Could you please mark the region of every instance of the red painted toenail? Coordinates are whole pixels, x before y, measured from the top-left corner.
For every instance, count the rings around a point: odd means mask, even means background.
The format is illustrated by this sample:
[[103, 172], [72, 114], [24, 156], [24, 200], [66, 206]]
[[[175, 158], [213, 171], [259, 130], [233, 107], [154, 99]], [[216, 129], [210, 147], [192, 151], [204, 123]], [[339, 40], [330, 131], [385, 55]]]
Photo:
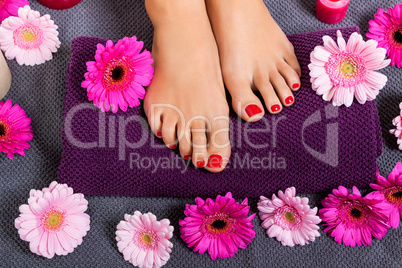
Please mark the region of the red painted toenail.
[[162, 133], [161, 132], [157, 132], [157, 137], [162, 137]]
[[176, 147], [176, 145], [169, 145], [170, 150], [171, 149], [175, 149]]
[[272, 112], [276, 112], [280, 110], [280, 105], [276, 105], [278, 104], [271, 106], [271, 110]]
[[286, 104], [290, 104], [294, 102], [294, 98], [291, 96], [290, 96], [286, 98], [285, 101]]
[[296, 89], [300, 87], [300, 84], [296, 83], [295, 84], [294, 83], [292, 87], [294, 88], [292, 89]]
[[196, 163], [197, 167], [199, 167], [200, 168], [205, 166], [205, 161], [203, 160], [201, 161], [197, 161]]
[[192, 155], [185, 155], [184, 158], [185, 160], [189, 160], [191, 156]]
[[260, 107], [254, 104], [250, 104], [252, 105], [248, 105], [245, 109], [245, 110], [249, 117], [251, 117], [257, 114], [263, 113], [262, 112], [262, 111]]
[[207, 166], [210, 168], [221, 168], [222, 164], [222, 156], [214, 154], [209, 157]]

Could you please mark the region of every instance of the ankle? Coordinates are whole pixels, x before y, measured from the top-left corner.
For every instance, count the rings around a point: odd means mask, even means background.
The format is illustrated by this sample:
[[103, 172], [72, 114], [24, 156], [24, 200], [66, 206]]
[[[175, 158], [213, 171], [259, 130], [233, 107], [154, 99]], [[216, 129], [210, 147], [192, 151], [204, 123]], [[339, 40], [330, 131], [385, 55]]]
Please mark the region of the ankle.
[[206, 8], [204, 0], [145, 0], [145, 7], [148, 14], [154, 27], [163, 24], [180, 20], [188, 20], [190, 21], [202, 15], [206, 15]]

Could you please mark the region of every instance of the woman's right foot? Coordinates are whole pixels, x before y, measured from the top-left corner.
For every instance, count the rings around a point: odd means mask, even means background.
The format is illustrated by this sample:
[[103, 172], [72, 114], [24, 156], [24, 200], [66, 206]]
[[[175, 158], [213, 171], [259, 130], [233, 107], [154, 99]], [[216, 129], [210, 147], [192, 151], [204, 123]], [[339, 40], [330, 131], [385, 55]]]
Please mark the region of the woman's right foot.
[[168, 148], [173, 149], [179, 147], [181, 156], [186, 160], [191, 158], [194, 165], [200, 168], [204, 167], [211, 172], [218, 172], [224, 169], [230, 156], [231, 150], [229, 139], [229, 109], [223, 83], [217, 46], [214, 37], [207, 14], [204, 0], [178, 0], [174, 1], [158, 0], [146, 0], [146, 8], [149, 16], [154, 26], [154, 37], [152, 53], [154, 61], [155, 75], [145, 97], [144, 106], [151, 128], [155, 135], [162, 139]]

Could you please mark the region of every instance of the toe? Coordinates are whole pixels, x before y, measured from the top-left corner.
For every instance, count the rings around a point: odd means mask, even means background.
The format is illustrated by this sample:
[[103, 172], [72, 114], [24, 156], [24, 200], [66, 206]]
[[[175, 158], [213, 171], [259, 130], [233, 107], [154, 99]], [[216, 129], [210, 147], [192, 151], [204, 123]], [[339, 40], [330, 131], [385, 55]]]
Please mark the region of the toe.
[[191, 133], [189, 128], [185, 128], [183, 129], [179, 127], [178, 128], [178, 134], [179, 148], [181, 156], [186, 160], [188, 160], [190, 159], [192, 154], [191, 141]]
[[206, 130], [206, 126], [205, 121], [198, 120], [192, 124], [191, 127], [192, 150], [192, 161], [195, 166], [199, 168], [201, 168], [205, 167], [207, 158], [207, 145]]
[[288, 86], [291, 90], [296, 91], [300, 88], [300, 78], [298, 74], [290, 65], [285, 62], [280, 62], [277, 67], [279, 72], [282, 76], [286, 82]]
[[294, 97], [291, 90], [282, 76], [279, 72], [276, 71], [271, 74], [270, 75], [270, 80], [280, 100], [284, 106], [291, 106], [294, 102]]
[[162, 136], [163, 140], [167, 147], [171, 149], [175, 149], [177, 146], [177, 136], [176, 132], [177, 120], [175, 117], [163, 116], [162, 119]]
[[264, 115], [264, 110], [263, 106], [257, 96], [253, 92], [251, 88], [250, 83], [245, 79], [241, 80], [237, 79], [226, 79], [225, 82], [228, 89], [231, 95], [232, 99], [232, 105], [235, 112], [242, 118], [246, 121], [252, 122], [260, 120]]
[[294, 51], [293, 45], [291, 45], [291, 48], [285, 57], [285, 60], [288, 65], [297, 73], [300, 78], [301, 76], [301, 68], [297, 58]]
[[160, 110], [154, 110], [154, 111], [147, 113], [148, 122], [152, 131], [158, 138], [162, 138], [162, 119], [161, 121], [162, 111]]
[[226, 115], [225, 117], [222, 116], [219, 120], [215, 120], [212, 127], [211, 131], [209, 131], [207, 135], [208, 143], [208, 160], [207, 164], [206, 169], [211, 172], [219, 172], [223, 170], [226, 166], [229, 160], [231, 151], [230, 143], [229, 138], [229, 119]]
[[279, 113], [282, 109], [282, 105], [272, 85], [266, 76], [258, 76], [260, 77], [254, 79], [254, 83], [257, 88], [260, 92], [265, 102], [265, 104], [268, 110], [271, 114], [275, 114]]

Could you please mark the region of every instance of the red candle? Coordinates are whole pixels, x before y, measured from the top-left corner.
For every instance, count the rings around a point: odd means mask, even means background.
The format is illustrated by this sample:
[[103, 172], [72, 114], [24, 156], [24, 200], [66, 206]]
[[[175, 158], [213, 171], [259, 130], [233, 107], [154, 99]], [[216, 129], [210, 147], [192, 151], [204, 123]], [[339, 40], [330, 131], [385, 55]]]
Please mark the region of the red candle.
[[316, 12], [318, 19], [325, 23], [330, 24], [335, 24], [341, 22], [344, 18], [347, 12], [348, 7], [350, 0], [317, 0], [316, 11]]
[[68, 9], [75, 6], [76, 5], [82, 1], [80, 0], [39, 0], [40, 3], [45, 6], [51, 9], [61, 10], [66, 9]]

